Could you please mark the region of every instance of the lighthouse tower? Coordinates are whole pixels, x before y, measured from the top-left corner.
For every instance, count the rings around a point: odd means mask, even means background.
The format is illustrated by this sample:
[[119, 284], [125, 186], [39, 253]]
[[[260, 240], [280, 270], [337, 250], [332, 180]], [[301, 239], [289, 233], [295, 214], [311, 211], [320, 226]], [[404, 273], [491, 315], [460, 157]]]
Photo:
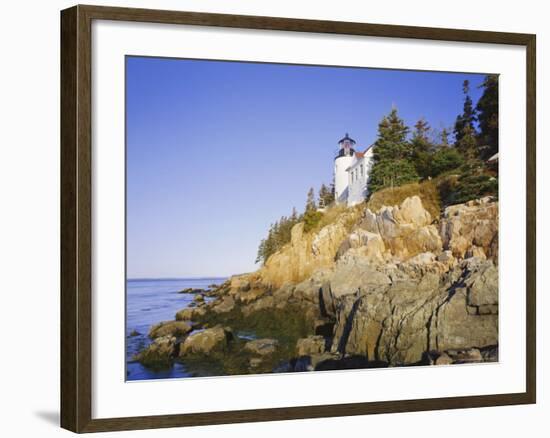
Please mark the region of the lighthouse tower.
[[355, 161], [355, 152], [354, 147], [356, 143], [347, 133], [338, 143], [339, 149], [334, 161], [334, 174], [335, 200], [337, 204], [347, 203], [347, 201], [349, 190], [349, 176], [347, 170]]

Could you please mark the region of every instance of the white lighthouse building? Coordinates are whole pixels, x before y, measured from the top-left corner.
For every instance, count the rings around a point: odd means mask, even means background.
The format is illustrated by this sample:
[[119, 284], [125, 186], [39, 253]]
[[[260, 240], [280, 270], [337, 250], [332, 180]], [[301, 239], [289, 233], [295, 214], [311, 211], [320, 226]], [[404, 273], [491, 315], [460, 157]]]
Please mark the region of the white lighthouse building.
[[337, 204], [347, 204], [347, 206], [352, 206], [364, 201], [368, 194], [368, 179], [373, 159], [372, 146], [361, 152], [355, 151], [356, 142], [346, 133], [345, 137], [338, 142], [339, 150], [334, 161], [334, 176], [335, 200]]

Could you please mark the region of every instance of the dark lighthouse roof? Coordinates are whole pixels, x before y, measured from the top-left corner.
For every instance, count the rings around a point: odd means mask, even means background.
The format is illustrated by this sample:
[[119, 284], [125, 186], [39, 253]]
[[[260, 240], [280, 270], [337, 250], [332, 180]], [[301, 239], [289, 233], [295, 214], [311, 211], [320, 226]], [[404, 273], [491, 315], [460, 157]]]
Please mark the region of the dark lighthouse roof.
[[341, 144], [347, 141], [348, 141], [352, 144], [356, 144], [356, 141], [351, 138], [350, 139], [348, 132], [347, 134], [346, 132], [345, 137], [338, 141], [338, 144]]
[[351, 138], [350, 138], [348, 133], [346, 133], [344, 138], [340, 139], [338, 143], [340, 146], [340, 148], [336, 155], [335, 159], [346, 156], [353, 156], [355, 153], [355, 151], [352, 146], [353, 146], [357, 143]]

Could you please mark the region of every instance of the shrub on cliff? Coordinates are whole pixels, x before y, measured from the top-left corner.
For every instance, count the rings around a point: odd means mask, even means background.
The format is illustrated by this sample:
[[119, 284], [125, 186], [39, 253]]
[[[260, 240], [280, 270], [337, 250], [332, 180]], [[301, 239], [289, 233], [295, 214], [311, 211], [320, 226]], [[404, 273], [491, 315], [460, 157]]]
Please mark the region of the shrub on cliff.
[[480, 173], [482, 174], [464, 175], [452, 178], [448, 178], [440, 184], [440, 193], [445, 205], [459, 204], [486, 196], [493, 196], [498, 198], [498, 179], [488, 174]]
[[462, 155], [454, 148], [448, 147], [443, 147], [439, 149], [431, 156], [429, 172], [429, 176], [434, 177], [454, 169], [458, 168], [464, 164], [464, 159]]
[[304, 213], [303, 217], [304, 227], [304, 232], [308, 232], [312, 230], [318, 225], [320, 221], [323, 216], [323, 213], [316, 210], [308, 210]]

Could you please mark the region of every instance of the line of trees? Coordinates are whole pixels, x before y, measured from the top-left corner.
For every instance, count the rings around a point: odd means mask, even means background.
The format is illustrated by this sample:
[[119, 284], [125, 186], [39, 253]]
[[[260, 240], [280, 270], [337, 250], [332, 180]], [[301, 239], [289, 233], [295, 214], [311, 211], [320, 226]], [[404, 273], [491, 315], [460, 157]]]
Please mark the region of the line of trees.
[[294, 206], [289, 216], [283, 216], [278, 220], [271, 224], [266, 238], [262, 239], [259, 246], [257, 254], [256, 263], [263, 263], [274, 253], [291, 240], [291, 231], [293, 226], [300, 222], [304, 222], [304, 231], [307, 232], [314, 228], [318, 223], [323, 215], [318, 208], [329, 206], [334, 200], [334, 183], [329, 186], [323, 183], [318, 191], [318, 196], [316, 197], [314, 188], [310, 188], [307, 193], [306, 202], [303, 213], [299, 214]]
[[[449, 129], [434, 130], [425, 119], [418, 120], [411, 131], [399, 116], [396, 107], [381, 120], [378, 126], [378, 136], [373, 149], [374, 162], [369, 179], [369, 188], [371, 192], [452, 173], [458, 177], [453, 184], [441, 184], [446, 187], [443, 202], [447, 204], [463, 202], [485, 194], [496, 194], [498, 190], [497, 175], [486, 166], [486, 160], [498, 152], [498, 76], [487, 75], [481, 85], [483, 89], [482, 95], [475, 106], [470, 96], [470, 83], [466, 80], [463, 84], [464, 103], [462, 113], [457, 116], [452, 134]], [[322, 184], [318, 191], [317, 198], [313, 188], [309, 188], [303, 213], [299, 213], [294, 207], [290, 215], [282, 217], [270, 225], [267, 237], [261, 240], [258, 250], [256, 262], [265, 263], [269, 257], [280, 249], [291, 240], [291, 230], [298, 222], [304, 222], [304, 232], [313, 229], [319, 222], [322, 216], [319, 207], [326, 207], [334, 202], [334, 183], [329, 186]]]
[[494, 175], [489, 173], [485, 161], [498, 151], [498, 77], [494, 75], [487, 75], [480, 87], [484, 90], [475, 107], [470, 96], [470, 83], [466, 80], [463, 84], [464, 103], [462, 113], [457, 116], [453, 131], [453, 142], [449, 142], [450, 132], [445, 128], [438, 132], [432, 129], [426, 120], [420, 119], [411, 131], [399, 116], [396, 108], [392, 108], [391, 112], [381, 120], [378, 126], [378, 137], [374, 145], [373, 154], [374, 162], [369, 181], [369, 187], [372, 192], [388, 187], [400, 186], [404, 184], [438, 176], [452, 171], [460, 176], [459, 184], [449, 194], [448, 202], [463, 202], [465, 198], [469, 198], [490, 192], [495, 192], [498, 184]]

